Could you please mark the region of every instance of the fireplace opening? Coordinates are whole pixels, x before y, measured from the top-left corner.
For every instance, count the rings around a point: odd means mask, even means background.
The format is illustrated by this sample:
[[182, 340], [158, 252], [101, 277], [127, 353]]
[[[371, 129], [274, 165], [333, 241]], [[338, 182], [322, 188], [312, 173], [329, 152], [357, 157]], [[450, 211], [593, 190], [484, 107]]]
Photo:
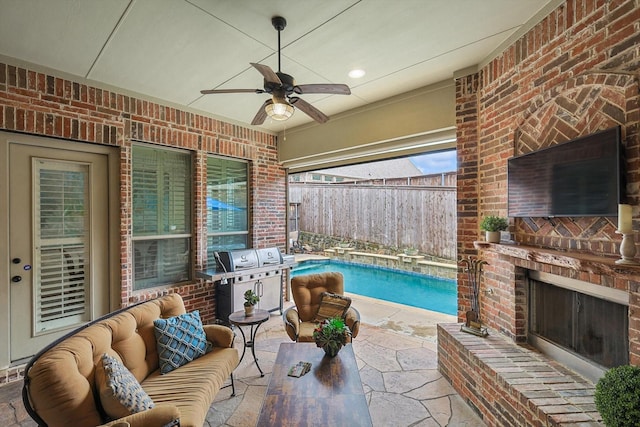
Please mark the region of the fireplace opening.
[[530, 270], [529, 279], [529, 342], [545, 353], [595, 382], [603, 375], [607, 368], [629, 364], [628, 311], [628, 293], [622, 291], [563, 277]]

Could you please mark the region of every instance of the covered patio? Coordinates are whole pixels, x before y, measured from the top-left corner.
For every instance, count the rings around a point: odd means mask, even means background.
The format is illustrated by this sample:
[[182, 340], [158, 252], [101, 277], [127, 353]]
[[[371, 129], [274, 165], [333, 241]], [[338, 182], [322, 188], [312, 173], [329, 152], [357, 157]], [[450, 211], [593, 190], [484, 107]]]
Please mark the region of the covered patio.
[[[436, 335], [437, 323], [454, 322], [456, 317], [351, 294], [353, 305], [360, 311], [362, 322], [360, 332], [353, 344], [366, 397], [374, 426], [384, 427], [392, 425], [458, 426], [479, 427], [485, 425], [479, 415], [470, 408], [438, 370]], [[256, 354], [265, 376], [261, 378], [252, 357], [248, 353], [234, 374], [236, 381], [236, 396], [231, 398], [229, 388], [220, 391], [206, 418], [206, 427], [222, 426], [249, 427], [255, 425], [280, 343], [291, 342], [284, 330], [281, 316], [275, 312], [266, 323], [261, 326], [256, 338]], [[5, 427], [27, 427], [36, 425], [24, 411], [21, 398], [21, 382], [15, 382], [0, 388], [0, 419], [5, 421]], [[243, 344], [241, 335], [237, 332], [235, 345], [240, 352]]]
[[[218, 117], [227, 105], [209, 113], [159, 96], [143, 95], [113, 81], [111, 86], [88, 79], [92, 73], [64, 71], [65, 58], [43, 43], [47, 36], [32, 30], [31, 38], [18, 36], [18, 27], [3, 39], [9, 43], [0, 60], [0, 163], [7, 172], [0, 186], [0, 269], [5, 279], [0, 289], [3, 317], [0, 326], [0, 418], [8, 425], [31, 425], [20, 404], [20, 379], [24, 361], [41, 346], [46, 334], [37, 335], [25, 308], [35, 300], [27, 292], [37, 280], [30, 276], [41, 269], [27, 257], [34, 253], [33, 224], [28, 215], [39, 191], [25, 176], [31, 156], [43, 157], [48, 165], [74, 165], [81, 175], [88, 164], [100, 165], [99, 187], [91, 190], [107, 208], [95, 209], [97, 226], [85, 229], [103, 233], [91, 238], [98, 293], [85, 312], [104, 313], [173, 291], [186, 297], [188, 310], [200, 309], [205, 323], [216, 320], [215, 287], [195, 278], [194, 272], [213, 264], [207, 234], [207, 176], [214, 177], [218, 158], [245, 165], [253, 223], [241, 230], [249, 247], [287, 247], [287, 173], [387, 156], [413, 155], [417, 150], [457, 148], [456, 226], [456, 261], [480, 258], [487, 263], [479, 288], [480, 302], [477, 314], [493, 337], [504, 338], [499, 357], [530, 344], [529, 279], [533, 273], [579, 281], [599, 294], [624, 293], [627, 326], [613, 334], [625, 342], [625, 363], [640, 365], [640, 269], [637, 256], [631, 265], [618, 265], [622, 237], [614, 215], [561, 217], [511, 215], [502, 242], [478, 249], [480, 220], [489, 215], [509, 216], [508, 160], [609, 128], [620, 128], [626, 183], [618, 203], [629, 205], [628, 233], [635, 244], [640, 223], [640, 117], [638, 79], [640, 68], [637, 30], [640, 20], [640, 6], [632, 1], [553, 0], [496, 50], [414, 90], [333, 115], [328, 124], [266, 128], [250, 127], [247, 120]], [[358, 301], [364, 322], [362, 334], [354, 344], [374, 423], [388, 426], [390, 413], [399, 424], [449, 425], [493, 425], [549, 425], [549, 418], [536, 408], [557, 406], [552, 396], [540, 395], [522, 400], [510, 385], [519, 372], [482, 358], [483, 344], [462, 334], [446, 351], [436, 346], [436, 321], [409, 322], [406, 310]], [[159, 286], [144, 281], [162, 264], [145, 236], [131, 230], [140, 213], [134, 209], [134, 191], [148, 190], [136, 178], [145, 172], [144, 153], [181, 162], [189, 180], [172, 179], [176, 194], [191, 196], [179, 219], [190, 227], [167, 229], [184, 233], [154, 235], [159, 243], [172, 247], [185, 274], [172, 277], [170, 268], [157, 277]], [[238, 371], [243, 393], [230, 400], [221, 392], [209, 425], [251, 425], [269, 377], [259, 378], [249, 362]], [[267, 372], [283, 337], [280, 318], [275, 316], [259, 335], [257, 349]], [[450, 324], [462, 321], [472, 306], [472, 284], [461, 267], [457, 269], [458, 317], [440, 321]], [[45, 47], [59, 62], [38, 64], [37, 58], [18, 58], [24, 50], [18, 41]], [[590, 395], [576, 401], [576, 412], [591, 414], [589, 424], [567, 417], [564, 424], [599, 425], [597, 411], [590, 411]], [[521, 382], [537, 380], [546, 374], [531, 368]], [[167, 163], [152, 170], [160, 176], [178, 170]], [[60, 24], [45, 14], [54, 31], [77, 28]], [[203, 79], [189, 78], [191, 92], [197, 94]], [[457, 355], [454, 367], [446, 372], [442, 361]], [[159, 179], [148, 194], [163, 194]], [[262, 56], [240, 59], [245, 69], [256, 72], [245, 64]], [[119, 77], [136, 74], [114, 66]], [[276, 51], [260, 44], [263, 57]], [[531, 409], [532, 416], [523, 415], [522, 404]], [[254, 43], [267, 38], [264, 33], [256, 35]], [[171, 64], [186, 70], [181, 60]], [[375, 48], [376, 58], [388, 59]], [[177, 184], [193, 185], [187, 192]], [[136, 244], [143, 250], [136, 260]], [[60, 268], [70, 275], [66, 261]], [[220, 63], [217, 56], [202, 55]]]

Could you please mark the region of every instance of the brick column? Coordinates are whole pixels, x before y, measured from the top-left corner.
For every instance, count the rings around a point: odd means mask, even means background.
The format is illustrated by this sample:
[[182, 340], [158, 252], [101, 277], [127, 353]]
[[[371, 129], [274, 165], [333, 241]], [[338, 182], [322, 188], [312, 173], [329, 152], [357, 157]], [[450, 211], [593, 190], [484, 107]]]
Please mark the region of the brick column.
[[[473, 245], [473, 241], [477, 240], [479, 227], [478, 222], [478, 108], [479, 74], [477, 73], [458, 78], [456, 82], [456, 126], [457, 148], [457, 254], [458, 260], [477, 255], [477, 251]], [[463, 320], [464, 313], [470, 309], [470, 284], [464, 271], [459, 269], [458, 276], [458, 317]]]

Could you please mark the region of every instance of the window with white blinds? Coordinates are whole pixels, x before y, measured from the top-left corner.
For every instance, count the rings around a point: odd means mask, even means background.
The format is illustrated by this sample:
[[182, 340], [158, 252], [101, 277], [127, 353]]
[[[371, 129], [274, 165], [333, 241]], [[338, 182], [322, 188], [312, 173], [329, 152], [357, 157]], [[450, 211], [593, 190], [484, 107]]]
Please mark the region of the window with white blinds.
[[213, 253], [217, 251], [223, 251], [246, 248], [248, 244], [248, 166], [247, 162], [211, 156], [207, 160], [207, 261], [209, 266], [215, 265]]
[[82, 164], [43, 160], [37, 160], [34, 169], [34, 180], [36, 192], [35, 205], [36, 228], [35, 235], [36, 267], [35, 282], [36, 293], [35, 304], [36, 321], [35, 325], [36, 333], [76, 324], [88, 320], [90, 315], [89, 304], [90, 297], [88, 263], [90, 257], [88, 252], [89, 228], [89, 166]]
[[142, 289], [160, 285], [182, 282], [191, 279], [190, 247], [191, 241], [191, 156], [184, 152], [135, 144], [133, 148], [132, 177], [133, 215], [133, 235], [134, 289]]

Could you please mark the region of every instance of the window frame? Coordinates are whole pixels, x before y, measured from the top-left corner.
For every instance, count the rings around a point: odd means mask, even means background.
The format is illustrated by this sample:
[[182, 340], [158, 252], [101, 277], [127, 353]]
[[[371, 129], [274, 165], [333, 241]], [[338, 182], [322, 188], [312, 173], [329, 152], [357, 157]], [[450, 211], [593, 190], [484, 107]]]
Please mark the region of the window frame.
[[[244, 248], [251, 248], [250, 235], [251, 226], [250, 203], [251, 192], [250, 175], [250, 161], [243, 159], [236, 158], [212, 154], [207, 154], [206, 159], [205, 166], [207, 177], [205, 185], [205, 205], [206, 217], [204, 226], [205, 230], [205, 247], [206, 251], [205, 258], [210, 266], [215, 265], [213, 258], [213, 254], [210, 254], [209, 242], [210, 238], [230, 236], [244, 236]], [[208, 218], [210, 209], [207, 205], [206, 200], [209, 196], [209, 184], [210, 180], [209, 159], [217, 159], [230, 162], [234, 162], [240, 164], [244, 164], [246, 183], [245, 202], [246, 228], [241, 231], [210, 231], [208, 222]], [[213, 252], [226, 249], [218, 246]]]
[[[194, 280], [194, 259], [193, 255], [194, 245], [194, 231], [195, 227], [194, 220], [194, 204], [197, 184], [194, 179], [194, 153], [189, 150], [134, 141], [131, 148], [131, 237], [132, 290], [135, 292], [157, 287], [168, 287], [190, 282]], [[185, 222], [188, 226], [186, 232], [170, 233], [144, 234], [136, 236], [134, 214], [135, 216], [134, 186], [134, 153], [136, 146], [157, 151], [172, 152], [186, 156], [188, 168], [185, 174], [188, 178], [184, 181], [188, 187], [187, 211], [185, 213]], [[136, 242], [158, 242], [158, 246], [170, 241], [184, 240], [186, 248], [186, 278], [179, 280], [171, 280], [166, 277], [155, 276], [160, 283], [156, 283], [151, 279], [136, 279]], [[163, 261], [163, 257], [157, 257], [155, 261], [156, 272], [161, 271], [160, 265]], [[160, 220], [162, 207], [156, 205], [156, 215]], [[156, 192], [160, 198], [162, 188], [156, 186]]]

